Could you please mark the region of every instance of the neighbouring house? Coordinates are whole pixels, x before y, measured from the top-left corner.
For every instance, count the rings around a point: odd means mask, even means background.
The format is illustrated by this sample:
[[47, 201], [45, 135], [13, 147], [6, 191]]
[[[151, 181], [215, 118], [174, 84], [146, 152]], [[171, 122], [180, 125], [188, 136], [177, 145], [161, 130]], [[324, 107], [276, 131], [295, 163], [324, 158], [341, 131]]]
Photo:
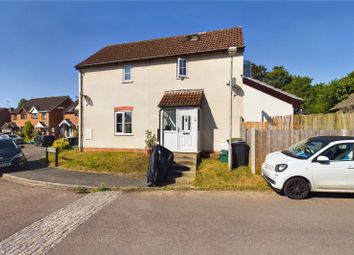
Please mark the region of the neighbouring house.
[[107, 46], [80, 63], [75, 67], [79, 71], [80, 109], [81, 117], [79, 143], [84, 150], [144, 150], [145, 130], [152, 130], [159, 138], [160, 144], [175, 152], [191, 153], [216, 152], [224, 148], [229, 134], [229, 113], [230, 89], [227, 84], [230, 80], [231, 58], [228, 53], [229, 47], [237, 47], [237, 52], [233, 59], [232, 71], [238, 86], [234, 90], [237, 95], [233, 99], [233, 137], [240, 137], [242, 121], [262, 121], [272, 116], [291, 115], [301, 104], [302, 99], [254, 79], [243, 76], [245, 46], [242, 28], [235, 27], [228, 29], [142, 41]]
[[74, 102], [65, 109], [64, 116], [63, 120], [61, 121], [59, 125], [60, 131], [60, 135], [63, 137], [68, 138], [73, 137], [77, 137], [79, 120], [78, 114], [79, 112], [78, 103], [79, 105], [79, 100], [75, 100]]
[[354, 93], [350, 95], [348, 95], [350, 96], [346, 99], [340, 102], [330, 109], [331, 112], [339, 111], [344, 112], [354, 112]]
[[8, 126], [13, 125], [17, 126], [18, 130], [22, 129], [27, 121], [30, 121], [36, 130], [37, 129], [40, 134], [50, 134], [59, 137], [59, 123], [63, 120], [64, 112], [67, 107], [73, 103], [73, 102], [69, 96], [59, 96], [55, 97], [34, 98], [29, 100], [25, 102], [24, 106], [16, 109], [11, 112], [11, 124], [8, 122]]
[[8, 130], [6, 125], [5, 124], [9, 122], [10, 122], [11, 118], [10, 111], [12, 110], [8, 108], [0, 108], [0, 132], [5, 133], [7, 133]]

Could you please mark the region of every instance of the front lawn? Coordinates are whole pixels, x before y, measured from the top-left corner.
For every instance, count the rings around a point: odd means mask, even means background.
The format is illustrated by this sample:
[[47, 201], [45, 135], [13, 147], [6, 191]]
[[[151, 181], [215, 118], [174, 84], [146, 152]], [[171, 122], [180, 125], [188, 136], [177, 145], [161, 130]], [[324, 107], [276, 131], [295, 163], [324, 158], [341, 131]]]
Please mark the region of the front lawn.
[[219, 160], [213, 159], [203, 159], [198, 171], [194, 184], [197, 187], [203, 189], [222, 189], [245, 190], [269, 190], [269, 187], [260, 175], [252, 175], [250, 169], [247, 167], [241, 167], [230, 172], [228, 169], [227, 163], [220, 162]]
[[[59, 153], [59, 168], [78, 170], [85, 171], [99, 172], [116, 173], [127, 175], [135, 177], [141, 177], [146, 176], [146, 174], [148, 163], [148, 157], [146, 154], [137, 152], [80, 152], [76, 150], [65, 150]], [[54, 157], [52, 153], [50, 156], [50, 162], [53, 167], [54, 164]]]

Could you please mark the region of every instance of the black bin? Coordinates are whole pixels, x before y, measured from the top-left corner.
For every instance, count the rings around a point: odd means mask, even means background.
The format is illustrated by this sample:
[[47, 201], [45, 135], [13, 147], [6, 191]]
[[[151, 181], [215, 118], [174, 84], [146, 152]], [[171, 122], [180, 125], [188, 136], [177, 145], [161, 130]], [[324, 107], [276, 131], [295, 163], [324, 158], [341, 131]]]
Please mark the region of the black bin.
[[241, 139], [232, 139], [231, 145], [232, 147], [232, 167], [235, 168], [242, 166], [248, 166], [249, 162], [249, 152], [250, 148], [248, 144], [244, 141]]

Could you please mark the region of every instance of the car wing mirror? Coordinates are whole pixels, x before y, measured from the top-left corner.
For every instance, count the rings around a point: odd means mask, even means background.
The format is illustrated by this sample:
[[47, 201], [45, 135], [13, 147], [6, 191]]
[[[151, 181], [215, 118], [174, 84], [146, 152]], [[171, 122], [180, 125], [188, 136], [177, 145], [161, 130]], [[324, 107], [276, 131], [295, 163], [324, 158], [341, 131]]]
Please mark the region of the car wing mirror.
[[319, 156], [316, 161], [322, 164], [328, 164], [330, 160], [329, 159], [327, 156]]

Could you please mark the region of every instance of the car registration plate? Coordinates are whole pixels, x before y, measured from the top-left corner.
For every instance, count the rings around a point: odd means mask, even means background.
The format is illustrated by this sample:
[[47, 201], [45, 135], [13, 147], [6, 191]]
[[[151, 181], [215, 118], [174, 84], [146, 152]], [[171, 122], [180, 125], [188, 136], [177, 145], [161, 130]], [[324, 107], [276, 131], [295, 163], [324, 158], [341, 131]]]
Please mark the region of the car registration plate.
[[9, 162], [5, 162], [7, 163], [0, 163], [0, 167], [6, 167], [11, 166], [11, 163]]

